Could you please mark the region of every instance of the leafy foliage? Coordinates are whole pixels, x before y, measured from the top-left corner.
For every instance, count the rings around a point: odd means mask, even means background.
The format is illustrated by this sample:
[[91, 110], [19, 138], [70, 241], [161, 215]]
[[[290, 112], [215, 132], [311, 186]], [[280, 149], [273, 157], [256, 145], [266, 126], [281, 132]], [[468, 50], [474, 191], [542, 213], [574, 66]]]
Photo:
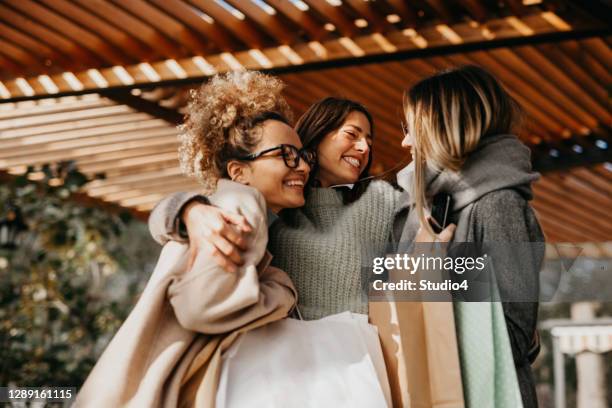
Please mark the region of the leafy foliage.
[[129, 214], [111, 214], [103, 210], [79, 205], [71, 198], [88, 180], [83, 174], [73, 169], [66, 174], [63, 185], [52, 187], [45, 183], [35, 183], [28, 180], [27, 175], [17, 177], [13, 182], [0, 185], [0, 219], [4, 213], [9, 200], [19, 206], [29, 229], [17, 250], [0, 252], [0, 384], [24, 386], [80, 386], [103, 350], [129, 312], [156, 260], [159, 249], [149, 236], [145, 225], [130, 219]]

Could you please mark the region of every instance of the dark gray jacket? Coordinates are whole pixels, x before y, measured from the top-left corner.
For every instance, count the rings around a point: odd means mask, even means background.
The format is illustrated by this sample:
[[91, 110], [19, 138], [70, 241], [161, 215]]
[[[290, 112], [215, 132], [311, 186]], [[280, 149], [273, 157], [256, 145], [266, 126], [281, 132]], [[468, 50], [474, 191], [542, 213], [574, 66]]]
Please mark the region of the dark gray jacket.
[[[477, 150], [471, 154], [459, 173], [428, 171], [426, 178], [429, 197], [441, 192], [450, 194], [453, 198], [454, 205], [450, 220], [458, 225], [452, 242], [495, 243], [497, 247], [504, 246], [507, 250], [496, 252], [495, 275], [501, 299], [520, 299], [533, 301], [507, 302], [502, 303], [523, 402], [525, 408], [537, 407], [535, 385], [529, 361], [534, 358], [538, 309], [539, 275], [545, 253], [544, 236], [536, 216], [529, 203], [532, 198], [531, 183], [540, 176], [531, 171], [529, 150], [512, 135], [497, 135], [483, 139]], [[413, 242], [419, 223], [412, 198], [413, 174], [412, 165], [398, 174], [398, 183], [406, 190], [405, 205], [396, 218], [394, 232], [398, 242]]]

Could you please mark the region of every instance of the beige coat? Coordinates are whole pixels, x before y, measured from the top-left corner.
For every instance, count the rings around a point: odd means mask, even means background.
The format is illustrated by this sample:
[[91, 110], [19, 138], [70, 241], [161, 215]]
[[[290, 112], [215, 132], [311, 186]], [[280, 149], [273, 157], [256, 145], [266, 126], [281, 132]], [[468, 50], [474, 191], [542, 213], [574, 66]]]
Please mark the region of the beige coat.
[[168, 407], [183, 406], [214, 407], [222, 354], [241, 333], [286, 317], [294, 307], [297, 297], [295, 289], [288, 276], [282, 271], [269, 265], [271, 257], [266, 251], [267, 238], [266, 207], [262, 195], [252, 188], [221, 179], [216, 193], [210, 197], [211, 202], [219, 207], [243, 214], [254, 228], [250, 249], [244, 255], [245, 264], [238, 273], [225, 272], [204, 255], [198, 254], [193, 267], [187, 271], [188, 245], [170, 241], [163, 248], [158, 263], [137, 304], [99, 359], [77, 396], [75, 407]]

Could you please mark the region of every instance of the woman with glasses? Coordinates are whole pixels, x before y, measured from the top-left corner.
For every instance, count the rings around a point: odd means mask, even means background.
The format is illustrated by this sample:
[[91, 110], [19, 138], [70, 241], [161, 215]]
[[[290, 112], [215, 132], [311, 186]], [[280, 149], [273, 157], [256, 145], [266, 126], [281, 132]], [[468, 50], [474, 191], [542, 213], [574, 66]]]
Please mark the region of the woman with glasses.
[[215, 254], [188, 250], [187, 245], [170, 242], [164, 246], [157, 265], [143, 293], [132, 311], [102, 355], [79, 392], [75, 407], [100, 407], [215, 406], [215, 389], [223, 362], [222, 356], [239, 334], [285, 318], [294, 308], [297, 294], [289, 277], [280, 269], [270, 266], [270, 255], [266, 252], [268, 224], [281, 209], [303, 206], [303, 192], [316, 157], [312, 151], [305, 150], [296, 132], [288, 123], [291, 112], [281, 93], [283, 84], [277, 79], [254, 71], [215, 76], [192, 96], [185, 123], [181, 127], [179, 156], [182, 172], [199, 180], [210, 204], [225, 212], [225, 220], [236, 223], [236, 213], [248, 224], [253, 233], [243, 243], [245, 247], [243, 266], [234, 273], [228, 273], [214, 263]]

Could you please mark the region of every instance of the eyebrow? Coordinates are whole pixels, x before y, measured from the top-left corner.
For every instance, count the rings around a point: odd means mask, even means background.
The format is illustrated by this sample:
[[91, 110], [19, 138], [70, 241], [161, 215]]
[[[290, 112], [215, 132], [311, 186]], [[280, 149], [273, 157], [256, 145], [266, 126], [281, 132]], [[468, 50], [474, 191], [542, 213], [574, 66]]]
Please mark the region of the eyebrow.
[[[363, 133], [363, 129], [360, 127], [356, 125], [352, 124], [347, 124], [344, 126], [349, 126], [353, 127], [360, 132]], [[368, 133], [366, 136], [366, 137], [371, 138], [371, 134]]]

